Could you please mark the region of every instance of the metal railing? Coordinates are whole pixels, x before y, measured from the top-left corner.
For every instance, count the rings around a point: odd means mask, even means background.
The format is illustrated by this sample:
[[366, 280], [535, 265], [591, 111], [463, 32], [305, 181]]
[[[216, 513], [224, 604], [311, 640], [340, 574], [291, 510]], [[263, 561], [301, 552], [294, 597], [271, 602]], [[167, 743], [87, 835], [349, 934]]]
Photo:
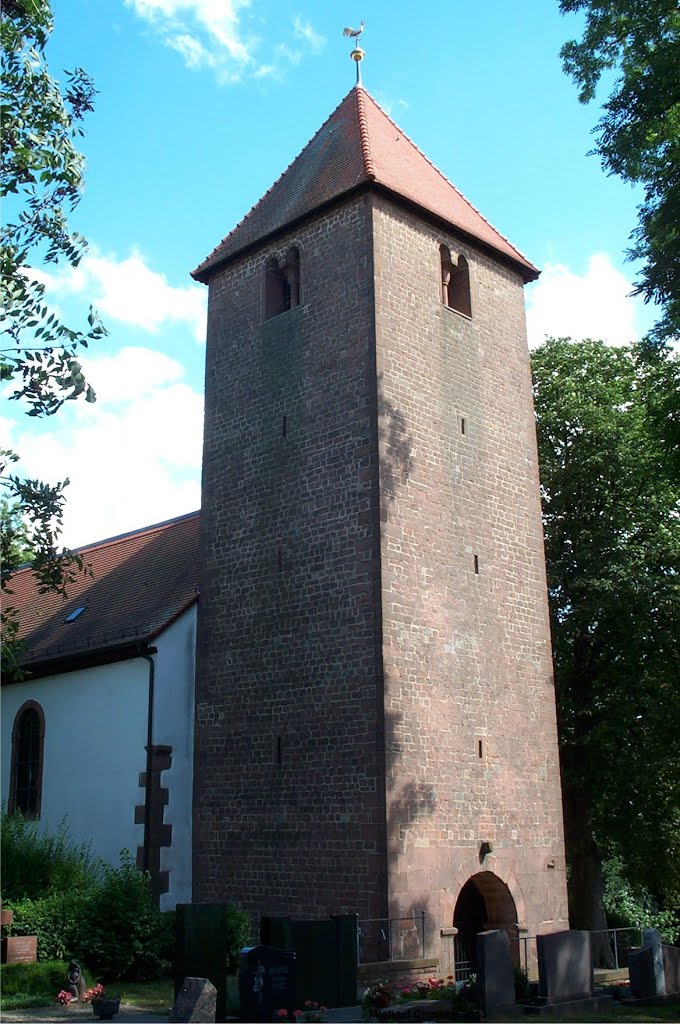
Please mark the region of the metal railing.
[[[521, 969], [529, 976], [529, 959], [530, 959], [529, 946], [530, 942], [535, 945], [536, 936], [525, 936], [521, 935], [511, 939], [511, 946], [513, 950], [513, 959], [516, 965]], [[536, 952], [534, 947], [532, 950], [532, 960], [536, 961]]]
[[[591, 936], [601, 935], [606, 937], [613, 964], [613, 968], [618, 970], [622, 967], [627, 967], [627, 959], [628, 953], [633, 946], [635, 937], [639, 937], [639, 945], [642, 945], [642, 929], [630, 928], [614, 928], [595, 930], [591, 931]], [[593, 966], [601, 966], [602, 950], [596, 943], [591, 943], [593, 954]], [[611, 963], [604, 965], [611, 967]]]
[[[426, 941], [425, 936], [425, 910], [406, 917], [357, 920], [357, 946], [359, 963], [371, 963], [404, 959], [425, 958]], [[406, 926], [402, 928], [402, 922], [409, 922]]]
[[[595, 941], [591, 942], [593, 966], [600, 966], [604, 957], [609, 962], [605, 965], [616, 970], [627, 967], [627, 954], [637, 941], [642, 945], [642, 930], [635, 928], [610, 928], [591, 931], [591, 937], [606, 936], [604, 950], [602, 944]], [[455, 975], [456, 981], [463, 981], [476, 971], [476, 946], [464, 940], [459, 934], [454, 941]], [[537, 957], [536, 935], [522, 935], [515, 937], [510, 936], [514, 962], [531, 977], [530, 964], [536, 969]]]

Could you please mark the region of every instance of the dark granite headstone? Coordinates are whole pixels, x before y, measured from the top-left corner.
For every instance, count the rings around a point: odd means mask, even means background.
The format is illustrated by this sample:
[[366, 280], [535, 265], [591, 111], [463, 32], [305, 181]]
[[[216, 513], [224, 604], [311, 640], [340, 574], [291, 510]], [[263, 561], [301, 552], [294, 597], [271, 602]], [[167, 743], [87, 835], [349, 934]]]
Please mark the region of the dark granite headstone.
[[181, 1022], [185, 1024], [200, 1022], [204, 1024], [214, 1024], [216, 1017], [216, 989], [208, 979], [190, 977], [185, 979], [177, 995], [169, 1017], [169, 1022]]
[[593, 990], [593, 973], [590, 935], [588, 931], [571, 930], [536, 936], [539, 976], [539, 995], [546, 1003], [556, 1003], [591, 998]]
[[510, 940], [505, 931], [500, 929], [482, 932], [477, 934], [477, 977], [482, 1005], [486, 1015], [493, 1013], [497, 1008], [515, 1005], [514, 973]]
[[662, 949], [664, 968], [666, 987], [666, 995], [671, 995], [680, 994], [680, 948], [673, 946], [663, 945]]
[[665, 983], [661, 986], [656, 961], [656, 947], [648, 946], [640, 949], [630, 950], [628, 958], [628, 965], [630, 985], [630, 993], [633, 999], [648, 999], [657, 998], [666, 994]]
[[239, 957], [239, 982], [240, 1020], [248, 1022], [264, 1022], [268, 1024], [274, 1019], [278, 1010], [287, 1009], [290, 1018], [296, 1007], [296, 954], [291, 951], [261, 945], [243, 949]]

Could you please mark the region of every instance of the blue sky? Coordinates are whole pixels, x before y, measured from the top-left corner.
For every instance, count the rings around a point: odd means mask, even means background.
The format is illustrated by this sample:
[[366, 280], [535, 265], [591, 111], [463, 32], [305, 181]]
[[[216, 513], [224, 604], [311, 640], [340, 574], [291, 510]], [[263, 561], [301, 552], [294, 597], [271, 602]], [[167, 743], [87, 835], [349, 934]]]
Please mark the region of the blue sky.
[[93, 76], [98, 92], [81, 147], [87, 158], [86, 192], [70, 223], [90, 240], [90, 253], [77, 272], [41, 267], [49, 298], [75, 327], [93, 301], [111, 333], [85, 361], [99, 397], [96, 406], [74, 403], [43, 424], [27, 420], [16, 403], [4, 403], [0, 424], [21, 456], [23, 473], [52, 481], [71, 477], [63, 541], [75, 546], [187, 512], [199, 506], [206, 289], [188, 275], [279, 176], [355, 82], [343, 28], [365, 19], [363, 84], [408, 135], [488, 219], [543, 271], [540, 281], [526, 288], [530, 343], [548, 334], [591, 335], [619, 343], [638, 337], [652, 323], [652, 311], [627, 296], [635, 269], [623, 259], [641, 195], [601, 170], [597, 157], [588, 156], [598, 106], [580, 106], [574, 84], [562, 73], [559, 46], [579, 33], [580, 18], [558, 14], [557, 0], [487, 0], [474, 6], [457, 0], [419, 5], [371, 0], [362, 6], [261, 0], [54, 0], [55, 30], [47, 51], [53, 75], [80, 64]]

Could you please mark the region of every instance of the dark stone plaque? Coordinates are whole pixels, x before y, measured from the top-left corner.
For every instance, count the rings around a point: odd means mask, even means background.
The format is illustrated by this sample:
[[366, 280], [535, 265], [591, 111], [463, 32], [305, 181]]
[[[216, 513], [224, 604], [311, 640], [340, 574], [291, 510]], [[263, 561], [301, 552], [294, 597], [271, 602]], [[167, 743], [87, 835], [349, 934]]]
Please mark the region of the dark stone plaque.
[[239, 957], [239, 980], [240, 1018], [242, 1022], [257, 1022], [257, 1024], [270, 1024], [278, 1010], [286, 1009], [290, 1017], [295, 1009], [296, 993], [296, 956], [294, 952], [261, 945], [243, 949]]

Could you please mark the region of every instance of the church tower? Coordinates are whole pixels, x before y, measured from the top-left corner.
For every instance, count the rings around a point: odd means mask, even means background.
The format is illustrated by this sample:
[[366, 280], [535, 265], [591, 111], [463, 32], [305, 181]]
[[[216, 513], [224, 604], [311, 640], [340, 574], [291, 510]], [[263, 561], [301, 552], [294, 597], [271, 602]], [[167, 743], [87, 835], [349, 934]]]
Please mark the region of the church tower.
[[425, 909], [429, 943], [456, 923], [463, 939], [488, 926], [534, 934], [568, 927], [559, 771], [537, 460], [522, 286], [539, 272], [447, 181], [359, 85], [352, 89], [278, 181], [197, 269], [193, 277], [209, 286], [202, 518], [202, 566], [197, 677], [194, 818], [194, 901], [233, 900], [254, 913], [311, 917], [356, 912], [361, 919], [400, 918]]

